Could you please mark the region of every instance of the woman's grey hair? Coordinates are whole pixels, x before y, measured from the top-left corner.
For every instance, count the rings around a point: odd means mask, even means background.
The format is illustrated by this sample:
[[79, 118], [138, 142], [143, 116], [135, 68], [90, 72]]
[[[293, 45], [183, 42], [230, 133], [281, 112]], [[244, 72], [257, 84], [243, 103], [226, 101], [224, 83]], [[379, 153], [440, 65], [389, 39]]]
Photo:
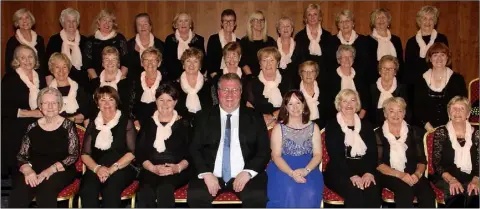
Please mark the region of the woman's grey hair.
[[45, 87], [38, 93], [37, 100], [37, 106], [40, 107], [43, 102], [43, 96], [46, 94], [51, 94], [56, 96], [56, 100], [59, 108], [59, 110], [61, 110], [63, 106], [63, 97], [61, 93], [58, 89], [51, 87]]
[[77, 25], [77, 29], [80, 22], [80, 13], [76, 10], [72, 8], [67, 8], [63, 10], [62, 11], [59, 18], [60, 23], [63, 29], [64, 27], [64, 25], [65, 19], [67, 15], [71, 15], [71, 16], [75, 17]]
[[20, 67], [20, 63], [18, 55], [21, 49], [29, 50], [33, 55], [35, 60], [35, 65], [33, 69], [37, 69], [40, 67], [40, 63], [38, 57], [39, 56], [35, 53], [34, 49], [29, 46], [21, 44], [15, 48], [14, 53], [14, 57], [11, 63], [11, 65], [13, 69], [18, 69], [16, 68]]
[[341, 53], [344, 51], [350, 51], [352, 54], [352, 58], [355, 59], [356, 55], [356, 51], [354, 47], [350, 45], [347, 45], [343, 44], [339, 46], [336, 52], [336, 56], [337, 62], [341, 57]]
[[439, 11], [436, 7], [432, 6], [424, 6], [417, 12], [416, 17], [416, 22], [418, 27], [420, 28], [422, 19], [426, 14], [432, 14], [434, 17], [434, 25], [436, 25], [439, 17]]

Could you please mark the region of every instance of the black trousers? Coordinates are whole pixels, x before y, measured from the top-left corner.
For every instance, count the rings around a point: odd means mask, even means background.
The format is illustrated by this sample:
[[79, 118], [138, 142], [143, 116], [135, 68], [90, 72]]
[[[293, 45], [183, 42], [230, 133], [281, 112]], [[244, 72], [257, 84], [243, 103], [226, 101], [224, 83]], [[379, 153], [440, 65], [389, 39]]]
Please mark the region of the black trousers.
[[[354, 186], [349, 178], [343, 175], [339, 176], [334, 176], [324, 175], [324, 181], [326, 186], [333, 191], [339, 195], [344, 199], [344, 204], [346, 208], [379, 208], [381, 205], [381, 191], [379, 185], [370, 184], [370, 186], [362, 190]], [[376, 177], [375, 179], [377, 182], [378, 180]]]
[[159, 176], [146, 170], [142, 170], [142, 172], [139, 178], [140, 182], [140, 185], [138, 193], [138, 208], [171, 208], [175, 207], [175, 199], [174, 194], [175, 190], [187, 184], [190, 177], [187, 170], [182, 172], [178, 174], [166, 176]]
[[[242, 202], [242, 207], [249, 208], [265, 208], [268, 200], [267, 195], [266, 189], [267, 185], [267, 176], [264, 171], [253, 178], [247, 183], [242, 191], [237, 193], [233, 191], [233, 181], [236, 179], [232, 178], [226, 185], [222, 178], [218, 178], [219, 183], [222, 188], [219, 192], [224, 191], [231, 191], [235, 193], [239, 198]], [[215, 198], [210, 194], [206, 185], [203, 179], [198, 179], [196, 175], [194, 178], [190, 180], [189, 185], [187, 196], [187, 202], [190, 207], [197, 208], [203, 208], [212, 207], [212, 202]]]
[[103, 183], [101, 183], [97, 175], [93, 171], [89, 170], [83, 176], [79, 194], [81, 198], [82, 207], [87, 208], [99, 208], [100, 206], [99, 194], [101, 194], [102, 200], [102, 206], [105, 208], [119, 208], [121, 205], [121, 194], [125, 188], [131, 184], [135, 178], [135, 171], [129, 166], [124, 168], [117, 171], [112, 175]]
[[450, 195], [449, 186], [449, 184], [442, 180], [441, 180], [435, 183], [436, 187], [444, 192], [445, 203], [445, 207], [448, 208], [479, 208], [479, 195], [468, 195], [468, 191], [467, 190], [469, 181], [462, 184], [463, 188], [464, 188], [464, 192], [459, 194], [454, 195]]
[[24, 175], [22, 174], [17, 175], [15, 179], [15, 185], [11, 192], [9, 199], [9, 208], [28, 208], [30, 204], [35, 196], [38, 207], [43, 208], [57, 208], [57, 196], [63, 189], [74, 181], [76, 174], [75, 170], [69, 169], [69, 170], [53, 174], [48, 180], [45, 180], [36, 187], [32, 187], [26, 184]]
[[394, 192], [394, 200], [397, 208], [413, 208], [413, 203], [414, 197], [416, 197], [420, 208], [435, 208], [435, 195], [432, 188], [430, 187], [429, 182], [425, 177], [420, 178], [418, 182], [415, 185], [411, 186], [401, 180], [401, 179], [391, 176], [380, 174], [379, 177], [382, 188], [387, 188], [393, 192]]

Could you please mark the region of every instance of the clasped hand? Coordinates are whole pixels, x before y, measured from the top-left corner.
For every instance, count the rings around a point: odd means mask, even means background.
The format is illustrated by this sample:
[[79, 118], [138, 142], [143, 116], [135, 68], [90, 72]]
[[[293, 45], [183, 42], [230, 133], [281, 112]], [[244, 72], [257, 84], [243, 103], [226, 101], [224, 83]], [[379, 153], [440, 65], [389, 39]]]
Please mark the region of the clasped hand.
[[33, 169], [31, 169], [27, 170], [24, 174], [25, 178], [25, 183], [30, 186], [33, 187], [35, 187], [42, 183], [44, 180], [48, 180], [55, 172], [49, 167], [41, 172], [41, 173], [37, 175]]
[[362, 190], [369, 187], [371, 184], [372, 182], [375, 186], [376, 184], [376, 182], [373, 175], [369, 173], [366, 173], [361, 177], [357, 175], [352, 176], [350, 179], [353, 185], [354, 186]]

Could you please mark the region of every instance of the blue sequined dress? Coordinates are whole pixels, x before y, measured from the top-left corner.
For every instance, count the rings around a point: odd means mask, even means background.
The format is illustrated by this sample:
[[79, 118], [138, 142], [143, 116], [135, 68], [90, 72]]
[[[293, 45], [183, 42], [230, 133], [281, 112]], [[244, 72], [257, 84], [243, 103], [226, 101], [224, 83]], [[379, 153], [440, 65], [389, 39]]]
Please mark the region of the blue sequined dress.
[[[318, 167], [312, 170], [306, 177], [306, 183], [302, 184], [297, 183], [288, 175], [280, 170], [272, 160], [267, 167], [268, 182], [267, 187], [267, 192], [269, 200], [266, 207], [273, 208], [283, 208], [287, 207], [308, 208], [319, 208], [322, 199], [323, 191], [323, 177]], [[314, 123], [311, 124], [302, 129], [297, 129], [291, 128], [285, 125], [281, 124], [282, 138], [282, 157], [289, 166], [294, 170], [300, 168], [305, 168], [312, 158], [313, 156], [313, 151], [312, 138], [314, 130]]]

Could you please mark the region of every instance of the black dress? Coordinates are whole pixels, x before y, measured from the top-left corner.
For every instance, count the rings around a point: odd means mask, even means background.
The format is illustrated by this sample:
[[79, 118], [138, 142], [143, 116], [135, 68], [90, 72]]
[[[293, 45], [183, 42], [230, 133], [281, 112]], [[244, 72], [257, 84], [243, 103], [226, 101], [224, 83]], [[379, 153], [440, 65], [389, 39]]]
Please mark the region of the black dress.
[[[1, 105], [2, 121], [1, 131], [2, 145], [2, 174], [5, 175], [10, 174], [10, 171], [14, 173], [18, 171], [16, 167], [16, 155], [20, 149], [21, 141], [26, 132], [28, 125], [34, 122], [36, 118], [17, 117], [18, 109], [30, 110], [29, 101], [29, 89], [20, 78], [18, 74], [14, 71], [10, 73], [6, 73], [2, 79], [1, 85], [2, 91], [1, 97], [2, 99]], [[46, 87], [45, 79], [39, 79], [40, 82], [39, 89]]]
[[[78, 104], [79, 108], [73, 113], [68, 113], [65, 111], [61, 112], [60, 115], [67, 118], [72, 117], [78, 114], [82, 114], [84, 117], [84, 119], [88, 119], [90, 117], [89, 112], [90, 106], [92, 102], [91, 100], [91, 96], [87, 94], [81, 86], [79, 86], [76, 93], [77, 93], [76, 100]], [[63, 97], [67, 97], [71, 87], [69, 84], [69, 86], [59, 87], [57, 87], [58, 89], [61, 93]]]
[[[376, 83], [370, 85], [370, 87], [369, 91], [371, 100], [370, 103], [370, 107], [368, 111], [366, 111], [370, 114], [368, 114], [371, 124], [372, 122], [373, 127], [377, 127], [382, 126], [385, 119], [384, 115], [383, 108], [377, 108], [377, 106], [380, 96], [381, 93], [376, 84]], [[409, 104], [405, 85], [398, 83], [398, 79], [397, 81], [397, 87], [392, 94], [393, 97], [400, 97], [404, 99], [407, 104], [406, 109], [405, 121], [410, 122], [411, 116], [411, 107]]]
[[[357, 34], [358, 36], [351, 45], [351, 46], [355, 48], [356, 53], [354, 61], [352, 66], [355, 70], [358, 76], [361, 76], [364, 82], [370, 83], [374, 76], [371, 77], [370, 69], [368, 69], [369, 65], [368, 61], [372, 59], [372, 55], [370, 53], [368, 42], [368, 37], [361, 34]], [[339, 65], [336, 56], [336, 52], [341, 44], [342, 44], [340, 40], [337, 35], [333, 35], [332, 42], [331, 52], [330, 52], [332, 56], [335, 56], [335, 59], [330, 59], [332, 68], [332, 72], [336, 70]], [[375, 57], [376, 59], [376, 52]]]
[[[122, 111], [125, 114], [132, 118], [132, 106], [131, 97], [133, 89], [131, 87], [131, 82], [127, 79], [121, 79], [117, 84], [117, 91], [119, 95], [120, 99], [120, 104], [116, 104], [118, 105], [118, 109]], [[95, 104], [95, 101], [92, 101], [90, 107], [89, 111], [90, 110], [89, 114], [93, 119], [97, 116], [98, 112], [97, 104]], [[90, 83], [90, 87], [92, 92], [93, 92], [98, 88], [100, 87], [100, 77], [91, 80]]]
[[[413, 186], [408, 185], [399, 178], [383, 174], [379, 172], [380, 185], [384, 188], [387, 188], [395, 193], [394, 201], [395, 200], [396, 207], [401, 208], [412, 208], [414, 197], [417, 197], [420, 208], [435, 208], [435, 195], [431, 187], [430, 187], [428, 179], [422, 176], [417, 183]], [[410, 175], [414, 174], [416, 170], [417, 164], [428, 165], [424, 151], [423, 139], [424, 131], [421, 129], [407, 125], [408, 129], [408, 134], [405, 143], [408, 147], [405, 154], [407, 160], [405, 166], [404, 172]], [[390, 144], [387, 138], [384, 136], [382, 127], [375, 130], [378, 150], [378, 165], [384, 164], [390, 167]]]
[[[133, 108], [131, 109], [132, 115], [132, 120], [136, 121], [137, 119], [140, 123], [142, 127], [144, 122], [144, 121], [152, 117], [154, 113], [157, 109], [157, 106], [155, 101], [150, 103], [145, 103], [141, 101], [141, 98], [144, 92], [143, 87], [142, 88], [140, 77], [138, 77], [134, 82], [133, 92], [131, 90], [130, 101], [134, 103], [130, 105]], [[162, 79], [159, 84], [159, 86], [166, 82]], [[161, 72], [156, 72], [159, 73]]]
[[[220, 41], [219, 35], [218, 33], [210, 36], [208, 40], [207, 46], [206, 67], [208, 75], [212, 73], [216, 72], [217, 74], [222, 72], [220, 68], [223, 55], [223, 48]], [[240, 39], [236, 38], [235, 42], [240, 42]]]
[[[433, 154], [432, 158], [435, 174], [429, 177], [434, 182], [435, 186], [444, 192], [445, 197], [446, 207], [466, 207], [479, 208], [479, 196], [475, 195], [469, 196], [467, 189], [469, 184], [474, 176], [479, 177], [479, 154], [480, 150], [479, 147], [480, 133], [478, 130], [472, 133], [472, 145], [470, 149], [470, 153], [472, 168], [470, 175], [458, 168], [454, 162], [455, 156], [455, 151], [452, 147], [448, 132], [445, 126], [442, 126], [435, 130], [433, 141]], [[464, 192], [454, 196], [450, 195], [449, 186], [442, 177], [443, 172], [447, 172], [458, 180], [462, 185]], [[466, 140], [458, 137], [459, 146], [465, 146]]]
[[424, 127], [428, 121], [434, 128], [447, 123], [449, 119], [447, 112], [447, 105], [450, 100], [455, 96], [462, 96], [467, 97], [467, 91], [465, 82], [463, 76], [459, 74], [454, 72], [451, 76], [446, 85], [444, 89], [440, 92], [436, 92], [430, 89], [423, 77], [417, 81], [415, 88], [413, 112], [414, 112], [414, 118], [413, 123], [420, 127]]
[[[163, 79], [166, 81], [172, 81], [176, 80], [180, 77], [183, 72], [183, 66], [180, 59], [179, 59], [177, 54], [178, 50], [178, 41], [175, 36], [175, 33], [174, 33], [167, 36], [165, 40], [165, 52], [163, 61], [165, 66], [166, 70], [164, 74], [167, 75]], [[194, 33], [194, 35], [189, 43], [189, 47], [194, 47], [200, 50], [205, 55], [205, 51], [204, 42], [204, 38], [199, 35]], [[202, 74], [207, 70], [204, 68], [208, 66], [206, 62], [205, 56], [204, 57], [200, 70]]]
[[[135, 51], [136, 42], [135, 40], [136, 36], [127, 41], [128, 48], [129, 63], [128, 70], [129, 68], [128, 78], [133, 81], [137, 81], [140, 76], [140, 75], [144, 70], [142, 66], [141, 65], [140, 53], [136, 50]], [[162, 54], [162, 58], [164, 58], [164, 52], [165, 54], [164, 45], [165, 45], [163, 41], [162, 41], [156, 37], [154, 37], [154, 45], [153, 47], [157, 48], [161, 53]], [[164, 69], [163, 61], [162, 64], [159, 68], [162, 73], [163, 73]]]
[[[46, 49], [46, 56], [47, 64], [49, 59], [54, 52], [58, 52], [61, 53], [62, 51], [62, 47], [63, 41], [61, 38], [60, 33], [58, 33], [52, 36], [51, 36], [48, 42]], [[82, 61], [82, 69], [76, 69], [76, 67], [72, 65], [69, 75], [70, 78], [75, 81], [81, 86], [84, 88], [88, 86], [88, 75], [85, 70], [83, 62]], [[80, 35], [80, 40], [79, 44], [80, 50], [83, 50], [85, 46], [86, 40], [87, 42], [87, 37]], [[83, 57], [82, 60], [83, 61]]]
[[[82, 202], [82, 206], [86, 208], [96, 207], [100, 207], [99, 194], [101, 194], [102, 200], [102, 206], [106, 208], [119, 208], [121, 204], [120, 196], [123, 190], [132, 183], [135, 178], [136, 172], [132, 167], [127, 165], [127, 166], [110, 175], [106, 182], [101, 183], [97, 175], [92, 170], [88, 169], [83, 176], [79, 193]], [[102, 150], [95, 147], [95, 145], [99, 131], [97, 129], [94, 121], [90, 122], [86, 130], [82, 155], [89, 155], [97, 164], [110, 167], [127, 153], [131, 153], [134, 154], [137, 133], [132, 121], [128, 119], [128, 116], [122, 113], [120, 118], [118, 124], [111, 129], [113, 137], [113, 141], [110, 148], [106, 150]]]
[[240, 40], [240, 44], [242, 49], [242, 56], [239, 65], [242, 69], [245, 65], [249, 66], [253, 76], [255, 77], [259, 75], [260, 70], [260, 66], [259, 61], [257, 57], [257, 53], [260, 49], [271, 46], [273, 47], [277, 47], [276, 41], [271, 37], [269, 36], [267, 37], [267, 41], [265, 42], [262, 40], [258, 40], [250, 41], [247, 35]]
[[53, 174], [48, 180], [44, 180], [41, 184], [36, 187], [32, 187], [26, 184], [24, 174], [19, 174], [16, 179], [16, 182], [10, 196], [9, 207], [17, 208], [20, 207], [27, 208], [32, 200], [35, 196], [39, 207], [57, 207], [57, 196], [60, 191], [73, 182], [74, 178], [78, 175], [74, 165], [79, 156], [80, 147], [78, 135], [74, 123], [66, 119], [62, 123], [56, 130], [48, 131], [39, 126], [38, 121], [30, 124], [22, 141], [21, 148], [17, 156], [19, 166], [30, 163], [33, 169], [37, 175], [57, 162], [61, 163], [65, 170]]
[[[367, 80], [370, 84], [375, 83], [380, 76], [378, 72], [378, 62], [377, 57], [378, 41], [370, 35], [367, 38], [367, 43], [369, 51], [370, 59], [368, 62], [366, 69], [366, 76]], [[397, 36], [392, 34], [390, 40], [394, 46], [399, 64], [399, 68], [397, 72], [397, 77], [399, 81], [403, 81], [404, 67], [404, 60], [402, 44], [401, 39]]]
[[106, 40], [101, 40], [94, 37], [96, 36], [91, 36], [86, 40], [85, 46], [82, 50], [83, 68], [87, 70], [91, 68], [95, 69], [97, 75], [98, 77], [103, 69], [102, 62], [102, 53], [103, 49], [107, 46], [111, 46], [116, 48], [119, 52], [120, 56], [120, 65], [127, 67], [129, 66], [129, 62], [127, 42], [123, 34], [117, 32], [116, 36], [110, 39]]
[[[178, 100], [175, 109], [178, 112], [178, 116], [179, 115], [188, 120], [191, 122], [193, 120], [196, 113], [189, 112], [188, 108], [186, 107], [186, 103], [187, 93], [182, 90], [181, 86], [180, 81], [175, 81], [177, 82], [172, 82], [172, 86], [176, 88], [179, 94]], [[197, 92], [198, 97], [199, 97], [201, 108], [202, 110], [209, 109], [213, 106], [211, 87], [211, 83], [207, 80], [205, 80], [203, 85], [201, 89]]]
[[[344, 198], [345, 207], [349, 208], [360, 207], [378, 208], [381, 204], [381, 197], [379, 185], [370, 184], [366, 189], [362, 190], [352, 185], [350, 178], [355, 175], [362, 177], [366, 172], [376, 176], [377, 158], [377, 149], [376, 145], [375, 134], [371, 125], [367, 120], [361, 120], [361, 129], [359, 133], [367, 148], [366, 154], [360, 157], [351, 157], [350, 154], [351, 147], [346, 147], [344, 143], [344, 137], [345, 135], [336, 119], [328, 121], [325, 131], [325, 143], [327, 152], [330, 159], [324, 173], [324, 182], [327, 187]], [[353, 127], [348, 127], [352, 129]]]
[[[187, 147], [189, 146], [191, 130], [189, 121], [180, 117], [171, 126], [172, 134], [165, 142], [166, 151], [159, 153], [153, 146], [156, 138], [157, 126], [152, 118], [146, 120], [139, 134], [139, 138], [136, 146], [137, 152], [136, 160], [140, 168], [143, 163], [148, 160], [154, 165], [169, 163], [177, 164], [183, 160], [190, 161], [189, 153]], [[190, 167], [177, 174], [166, 176], [159, 176], [145, 169], [140, 173], [139, 204], [139, 208], [156, 207], [160, 208], [175, 207], [175, 202], [174, 193], [176, 189], [187, 184], [190, 177]]]
[[[265, 85], [260, 81], [258, 77], [252, 80], [249, 84], [250, 86], [246, 89], [250, 92], [247, 92], [248, 96], [247, 95], [248, 100], [254, 107], [255, 111], [256, 111], [262, 114], [272, 114], [276, 111], [280, 109], [280, 107], [274, 107], [263, 94], [264, 89]], [[282, 79], [278, 87], [282, 95], [282, 96], [286, 93], [291, 89], [291, 85], [288, 79], [284, 79], [282, 76]]]
[[[34, 46], [37, 51], [38, 60], [40, 64], [40, 67], [36, 70], [39, 74], [39, 76], [40, 80], [44, 80], [45, 82], [45, 77], [51, 74], [48, 69], [48, 58], [45, 53], [45, 44], [43, 36], [37, 35], [37, 44]], [[15, 35], [13, 35], [13, 36], [9, 38], [6, 45], [5, 56], [5, 71], [6, 73], [15, 72], [15, 70], [11, 65], [12, 62], [14, 58], [14, 52], [16, 48], [17, 47], [22, 44], [17, 40], [17, 39]]]

